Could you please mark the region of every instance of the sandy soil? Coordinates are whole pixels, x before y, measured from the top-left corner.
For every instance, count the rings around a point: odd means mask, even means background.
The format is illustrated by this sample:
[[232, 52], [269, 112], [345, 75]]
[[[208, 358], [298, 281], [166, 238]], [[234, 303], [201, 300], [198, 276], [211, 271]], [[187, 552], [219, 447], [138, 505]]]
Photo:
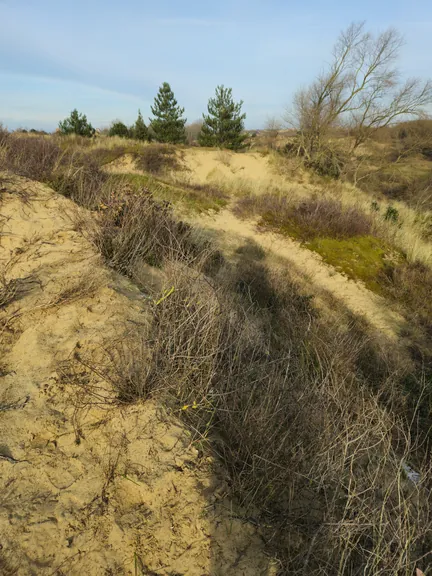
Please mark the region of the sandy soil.
[[264, 156], [258, 153], [237, 154], [227, 151], [209, 150], [197, 148], [184, 151], [183, 162], [185, 166], [193, 175], [193, 180], [202, 183], [220, 178], [245, 177], [252, 181], [268, 180], [269, 176], [272, 176], [269, 166], [269, 156]]
[[21, 279], [16, 300], [0, 312], [0, 574], [5, 575], [183, 575], [269, 575], [275, 572], [264, 553], [259, 531], [228, 498], [227, 480], [215, 459], [199, 450], [182, 424], [153, 402], [121, 407], [97, 402], [86, 392], [85, 375], [68, 371], [64, 363], [76, 351], [95, 350], [114, 336], [119, 336], [127, 323], [147, 323], [146, 304], [131, 284], [105, 270], [90, 244], [75, 230], [70, 217], [77, 208], [42, 185], [26, 184], [33, 197], [24, 203], [13, 186], [0, 194], [0, 269], [8, 279]]

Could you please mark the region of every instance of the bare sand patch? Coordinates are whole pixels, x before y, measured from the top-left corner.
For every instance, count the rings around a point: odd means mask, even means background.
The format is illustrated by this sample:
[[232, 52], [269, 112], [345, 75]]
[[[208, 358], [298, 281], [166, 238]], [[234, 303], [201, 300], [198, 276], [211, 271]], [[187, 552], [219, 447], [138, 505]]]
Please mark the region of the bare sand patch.
[[129, 321], [146, 325], [146, 304], [131, 284], [106, 270], [89, 242], [76, 231], [68, 214], [75, 209], [71, 203], [42, 185], [31, 184], [32, 198], [26, 203], [12, 191], [1, 195], [0, 265], [8, 278], [32, 278], [24, 292], [0, 312], [0, 344], [2, 365], [0, 375], [0, 535], [1, 539], [0, 566], [3, 574], [34, 575], [180, 574], [201, 576], [205, 574], [265, 575], [274, 573], [264, 552], [258, 528], [241, 517], [241, 511], [230, 501], [227, 480], [216, 459], [201, 452], [182, 423], [155, 402], [120, 406], [85, 401], [77, 374], [68, 378], [59, 367], [77, 351], [95, 350], [111, 337], [118, 336]]

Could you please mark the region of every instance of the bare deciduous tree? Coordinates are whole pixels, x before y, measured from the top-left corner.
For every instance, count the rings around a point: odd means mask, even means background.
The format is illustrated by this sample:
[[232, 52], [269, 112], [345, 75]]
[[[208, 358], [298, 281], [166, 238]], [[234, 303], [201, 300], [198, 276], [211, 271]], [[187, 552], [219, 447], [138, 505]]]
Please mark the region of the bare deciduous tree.
[[350, 25], [346, 31], [342, 32], [333, 50], [332, 61], [328, 71], [324, 72], [308, 87], [299, 91], [294, 98], [294, 122], [301, 138], [300, 145], [304, 154], [310, 158], [322, 146], [331, 128], [343, 126], [348, 128], [353, 137], [352, 152], [378, 129], [390, 125], [394, 120], [410, 117], [419, 117], [423, 115], [424, 106], [432, 102], [432, 82], [410, 79], [402, 84], [399, 72], [395, 65], [403, 41], [399, 33], [391, 28], [377, 36], [365, 31], [364, 23]]
[[187, 145], [192, 145], [196, 144], [198, 140], [198, 136], [201, 130], [203, 122], [202, 119], [199, 119], [194, 122], [185, 126], [186, 130]]
[[281, 123], [278, 118], [274, 117], [268, 117], [264, 127], [264, 138], [263, 138], [265, 145], [270, 148], [274, 148], [276, 144], [277, 139], [282, 127]]

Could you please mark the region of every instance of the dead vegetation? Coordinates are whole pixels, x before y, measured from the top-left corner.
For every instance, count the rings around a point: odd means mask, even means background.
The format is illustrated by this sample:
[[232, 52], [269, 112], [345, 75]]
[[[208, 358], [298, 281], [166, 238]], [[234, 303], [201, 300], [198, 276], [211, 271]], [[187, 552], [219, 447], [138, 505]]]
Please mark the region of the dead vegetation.
[[142, 147], [139, 153], [135, 157], [135, 163], [138, 169], [142, 170], [151, 174], [160, 174], [169, 170], [174, 170], [178, 169], [180, 165], [178, 159], [176, 147], [170, 145], [156, 144]]
[[[432, 523], [426, 501], [431, 486], [425, 446], [418, 445], [419, 405], [414, 402], [408, 407], [398, 400], [404, 384], [397, 367], [380, 360], [364, 362], [364, 349], [369, 340], [361, 331], [330, 329], [321, 323], [310, 303], [287, 276], [279, 277], [255, 260], [240, 263], [235, 270], [226, 264], [212, 271], [211, 278], [202, 272], [200, 259], [189, 260], [189, 252], [181, 253], [183, 237], [175, 227], [169, 234], [177, 235], [177, 251], [172, 251], [173, 240], [170, 235], [163, 263], [167, 289], [152, 301], [153, 320], [138, 339], [130, 334], [110, 349], [103, 369], [86, 359], [86, 369], [101, 379], [94, 389], [84, 377], [84, 391], [101, 395], [100, 381], [109, 384], [98, 401], [107, 402], [106, 391], [113, 388], [117, 402], [129, 402], [155, 396], [164, 398], [192, 427], [201, 443], [205, 441], [228, 466], [233, 490], [248, 509], [256, 511], [258, 523], [273, 536], [271, 549], [278, 555], [287, 573], [334, 574], [395, 574], [407, 574], [429, 553]], [[142, 229], [155, 243], [167, 242], [166, 228], [145, 224], [155, 216], [147, 210], [139, 215]], [[422, 480], [417, 485], [406, 477], [406, 466], [413, 466]], [[137, 255], [128, 261], [131, 267], [140, 260], [140, 252], [131, 251], [135, 236], [131, 235], [128, 253]], [[431, 400], [423, 391], [422, 408]], [[157, 217], [163, 221], [167, 214], [157, 210]], [[138, 247], [142, 246], [144, 236], [138, 236]], [[373, 373], [374, 388], [368, 385]], [[76, 360], [83, 365], [80, 354]]]
[[430, 296], [432, 293], [432, 272], [430, 268], [418, 262], [406, 263], [394, 268], [388, 268], [386, 279], [388, 283], [387, 288], [395, 300], [404, 304], [415, 318], [426, 330], [427, 334], [432, 335], [432, 301]]
[[[401, 83], [399, 71], [395, 65], [403, 40], [399, 33], [391, 28], [376, 36], [366, 31], [364, 22], [352, 24], [341, 33], [333, 49], [331, 62], [309, 87], [302, 89], [295, 95], [291, 120], [298, 131], [291, 151], [304, 156], [306, 164], [323, 175], [327, 174], [338, 178], [348, 160], [354, 161], [356, 150], [378, 131], [401, 119], [422, 118], [425, 107], [432, 102], [432, 82], [413, 78]], [[347, 149], [344, 154], [342, 149], [334, 144], [331, 133], [342, 126], [350, 136], [346, 143]]]
[[108, 205], [104, 205], [99, 222], [99, 226], [95, 231], [94, 240], [101, 253], [110, 266], [127, 275], [133, 275], [133, 271], [137, 264], [143, 261], [153, 266], [160, 267], [165, 261], [173, 258], [190, 262], [200, 254], [193, 237], [191, 227], [185, 223], [174, 219], [172, 211], [168, 203], [162, 203], [155, 200], [150, 192], [146, 188], [136, 191], [124, 188], [122, 196], [113, 197]]
[[238, 200], [234, 211], [239, 217], [260, 216], [265, 224], [276, 227], [278, 229], [289, 231], [294, 235], [304, 240], [319, 237], [344, 238], [369, 235], [373, 232], [373, 221], [368, 215], [354, 206], [345, 207], [339, 200], [319, 197], [315, 196], [297, 203], [290, 200], [288, 196], [272, 194], [265, 194], [258, 196], [246, 196]]
[[[54, 182], [53, 175], [60, 174], [58, 189], [81, 205], [94, 209], [95, 220], [88, 231], [108, 265], [134, 279], [143, 262], [163, 270], [164, 291], [148, 294], [151, 323], [126, 333], [105, 348], [102, 359], [78, 348], [62, 373], [64, 383], [80, 387], [82, 406], [88, 401], [113, 406], [157, 397], [188, 422], [195, 442], [216, 453], [229, 472], [230, 486], [265, 537], [269, 549], [280, 560], [281, 574], [336, 575], [405, 575], [431, 563], [432, 519], [429, 503], [432, 487], [429, 438], [431, 399], [430, 374], [391, 355], [391, 344], [379, 344], [360, 324], [324, 320], [288, 273], [275, 273], [267, 267], [259, 251], [248, 249], [238, 251], [235, 265], [226, 262], [207, 242], [203, 242], [190, 226], [176, 219], [170, 206], [156, 201], [147, 190], [110, 189], [96, 165], [83, 163], [81, 155], [64, 156], [64, 150], [53, 164], [49, 158], [40, 173], [26, 157], [21, 170], [19, 157], [6, 159], [6, 167], [19, 173], [38, 174], [43, 181]], [[342, 239], [373, 233], [373, 221], [366, 215], [339, 202], [318, 198], [292, 205], [283, 198], [269, 195], [241, 200], [237, 207], [241, 214], [255, 213], [279, 226], [287, 225], [305, 239], [319, 235]], [[425, 270], [415, 268], [391, 279], [399, 298], [411, 298], [404, 285], [424, 285], [424, 292], [418, 292], [419, 304], [425, 305], [429, 283]], [[59, 306], [89, 288], [86, 281], [82, 287], [67, 287], [58, 299]], [[5, 302], [14, 297], [13, 286], [5, 285]]]
[[[162, 398], [190, 424], [198, 441], [215, 451], [229, 469], [232, 489], [271, 541], [270, 548], [277, 555], [287, 574], [338, 574], [409, 574], [416, 565], [425, 563], [431, 547], [432, 525], [427, 499], [431, 489], [431, 473], [424, 445], [420, 446], [413, 433], [419, 423], [418, 409], [406, 413], [398, 398], [403, 383], [395, 368], [378, 359], [374, 364], [365, 349], [370, 339], [359, 330], [342, 331], [322, 325], [308, 298], [302, 297], [288, 276], [272, 275], [265, 265], [248, 261], [235, 268], [221, 268], [212, 281], [200, 272], [173, 261], [166, 268], [168, 289], [152, 302], [153, 320], [139, 338], [131, 333], [111, 348], [104, 369], [86, 360], [90, 373], [97, 373], [102, 382], [111, 384], [120, 402], [140, 401], [150, 396]], [[411, 481], [406, 472], [413, 467], [421, 480]], [[374, 390], [368, 385], [373, 373]], [[96, 390], [87, 384], [90, 395]]]

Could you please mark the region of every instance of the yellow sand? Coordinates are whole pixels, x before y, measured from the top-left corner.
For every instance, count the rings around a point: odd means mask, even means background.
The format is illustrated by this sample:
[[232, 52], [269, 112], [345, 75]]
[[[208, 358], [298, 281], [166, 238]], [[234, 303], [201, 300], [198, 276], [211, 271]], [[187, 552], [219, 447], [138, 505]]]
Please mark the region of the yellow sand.
[[200, 453], [182, 424], [152, 401], [121, 408], [95, 404], [74, 378], [63, 377], [58, 365], [75, 352], [95, 349], [109, 338], [120, 335], [128, 321], [147, 323], [145, 302], [133, 286], [104, 269], [92, 246], [74, 228], [72, 216], [77, 208], [41, 185], [25, 184], [35, 197], [25, 204], [16, 193], [0, 195], [0, 268], [10, 278], [27, 278], [25, 294], [0, 312], [0, 543], [0, 573], [20, 576], [66, 574], [72, 576], [158, 574], [210, 575], [273, 575], [256, 526], [237, 517], [242, 514], [228, 498], [227, 481], [215, 458]]

